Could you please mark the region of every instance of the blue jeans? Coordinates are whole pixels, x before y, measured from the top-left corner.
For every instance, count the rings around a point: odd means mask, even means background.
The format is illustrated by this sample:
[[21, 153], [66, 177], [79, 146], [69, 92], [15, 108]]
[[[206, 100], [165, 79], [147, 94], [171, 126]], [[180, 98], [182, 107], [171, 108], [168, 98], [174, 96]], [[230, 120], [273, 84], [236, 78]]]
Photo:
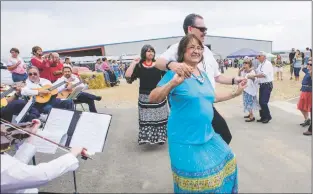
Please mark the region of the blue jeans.
[[308, 63], [309, 57], [305, 57], [304, 60], [304, 65], [307, 65]]
[[11, 122], [13, 117], [13, 115], [18, 115], [24, 107], [26, 105], [27, 101], [21, 100], [13, 100], [7, 104], [7, 106], [1, 108], [1, 118], [7, 121]]
[[260, 84], [259, 93], [259, 104], [261, 108], [261, 110], [259, 111], [261, 119], [261, 120], [270, 119], [268, 120], [272, 119], [268, 105], [268, 104], [273, 86], [272, 82], [268, 82], [270, 83], [266, 83]]
[[300, 72], [301, 68], [302, 67], [294, 67], [294, 75], [295, 77], [299, 77]]
[[26, 74], [22, 74], [12, 73], [12, 78], [13, 82], [18, 82], [25, 81], [28, 77], [29, 76], [25, 73]]

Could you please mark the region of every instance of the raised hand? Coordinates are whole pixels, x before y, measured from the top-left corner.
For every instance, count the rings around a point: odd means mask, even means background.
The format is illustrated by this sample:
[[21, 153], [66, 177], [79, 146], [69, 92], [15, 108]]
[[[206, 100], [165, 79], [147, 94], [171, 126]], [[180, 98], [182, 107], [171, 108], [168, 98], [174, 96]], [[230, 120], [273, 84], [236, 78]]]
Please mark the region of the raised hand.
[[189, 78], [190, 77], [193, 70], [193, 68], [184, 63], [182, 63], [172, 62], [169, 67], [170, 69], [179, 75], [185, 77], [185, 78]]
[[183, 76], [181, 76], [177, 74], [175, 74], [172, 80], [172, 83], [176, 86], [180, 85], [184, 80], [186, 78]]

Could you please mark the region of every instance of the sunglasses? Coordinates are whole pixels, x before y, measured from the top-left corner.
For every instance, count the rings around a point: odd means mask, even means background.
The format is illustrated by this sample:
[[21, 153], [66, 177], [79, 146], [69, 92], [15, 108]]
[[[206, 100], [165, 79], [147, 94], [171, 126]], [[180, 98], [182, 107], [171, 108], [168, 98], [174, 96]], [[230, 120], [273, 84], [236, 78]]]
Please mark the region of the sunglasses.
[[206, 27], [202, 27], [192, 26], [191, 27], [195, 28], [204, 33], [205, 31], [206, 33], [207, 29]]
[[39, 74], [35, 73], [28, 73], [29, 76], [37, 76]]

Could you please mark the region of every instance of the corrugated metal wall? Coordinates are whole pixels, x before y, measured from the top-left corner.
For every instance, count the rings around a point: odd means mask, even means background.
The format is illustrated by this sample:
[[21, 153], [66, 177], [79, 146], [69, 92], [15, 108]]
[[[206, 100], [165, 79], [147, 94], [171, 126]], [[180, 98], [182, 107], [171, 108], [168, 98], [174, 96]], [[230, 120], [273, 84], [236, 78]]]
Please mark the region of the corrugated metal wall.
[[157, 54], [158, 53], [162, 53], [166, 50], [169, 45], [174, 44], [180, 41], [181, 38], [170, 38], [166, 39], [161, 39], [145, 41], [126, 43], [116, 44], [103, 46], [105, 47], [105, 55], [109, 56], [113, 55], [113, 56], [125, 54], [140, 54], [141, 50], [141, 49], [145, 44], [149, 44], [153, 46], [155, 49]]
[[[263, 41], [243, 39], [232, 38], [222, 37], [212, 37], [208, 36], [205, 41], [205, 44], [211, 44], [212, 50], [215, 53], [221, 55], [224, 59], [228, 55], [242, 48], [250, 48], [259, 51], [272, 52], [272, 42], [268, 41]], [[141, 49], [143, 45], [147, 44], [151, 44], [155, 48], [156, 52], [160, 54], [166, 50], [169, 45], [174, 44], [180, 41], [181, 37], [175, 38], [161, 39], [136, 42], [107, 45], [105, 47], [105, 55], [110, 56], [118, 56], [124, 54], [139, 54]]]
[[211, 44], [211, 48], [214, 53], [219, 54], [224, 58], [228, 55], [234, 52], [243, 48], [249, 48], [258, 51], [263, 51], [271, 53], [272, 51], [272, 42], [268, 41], [249, 40], [247, 39], [228, 38], [220, 37], [209, 37], [205, 39], [205, 44]]

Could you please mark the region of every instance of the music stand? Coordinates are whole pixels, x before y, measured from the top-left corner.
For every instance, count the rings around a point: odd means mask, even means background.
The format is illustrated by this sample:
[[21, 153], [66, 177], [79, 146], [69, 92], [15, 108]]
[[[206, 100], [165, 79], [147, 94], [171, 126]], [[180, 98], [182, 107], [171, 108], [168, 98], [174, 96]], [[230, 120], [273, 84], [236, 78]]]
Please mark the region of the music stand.
[[[112, 115], [108, 114], [98, 113], [94, 113], [78, 111], [69, 111], [74, 113], [69, 124], [67, 131], [67, 139], [65, 143], [66, 148], [67, 147], [86, 146], [92, 152], [103, 152], [104, 146], [105, 145], [108, 133], [111, 123], [112, 119]], [[84, 126], [89, 123], [90, 123], [90, 119], [97, 118], [97, 121], [92, 124], [100, 127], [94, 127], [97, 132], [95, 133], [91, 133], [87, 134], [85, 130], [89, 130]], [[73, 171], [74, 194], [77, 194], [76, 171]], [[54, 107], [48, 116], [47, 123], [51, 122], [49, 118], [57, 113], [52, 114], [54, 109], [58, 109]], [[103, 130], [103, 127], [106, 127], [106, 130]], [[96, 145], [95, 142], [99, 142]], [[53, 131], [54, 129], [49, 128]], [[96, 139], [97, 141], [92, 141]], [[99, 140], [100, 137], [101, 143]]]
[[[75, 99], [76, 101], [79, 94], [80, 94], [85, 87], [83, 86], [79, 86], [74, 89], [74, 90], [67, 99], [75, 101], [74, 102], [74, 110], [76, 110], [76, 106]], [[84, 109], [84, 108], [82, 104], [83, 103], [80, 103], [82, 107], [83, 111]]]
[[77, 98], [77, 97], [84, 88], [84, 86], [79, 86], [77, 87], [73, 90], [73, 92], [66, 98], [68, 99], [72, 99], [73, 100]]

